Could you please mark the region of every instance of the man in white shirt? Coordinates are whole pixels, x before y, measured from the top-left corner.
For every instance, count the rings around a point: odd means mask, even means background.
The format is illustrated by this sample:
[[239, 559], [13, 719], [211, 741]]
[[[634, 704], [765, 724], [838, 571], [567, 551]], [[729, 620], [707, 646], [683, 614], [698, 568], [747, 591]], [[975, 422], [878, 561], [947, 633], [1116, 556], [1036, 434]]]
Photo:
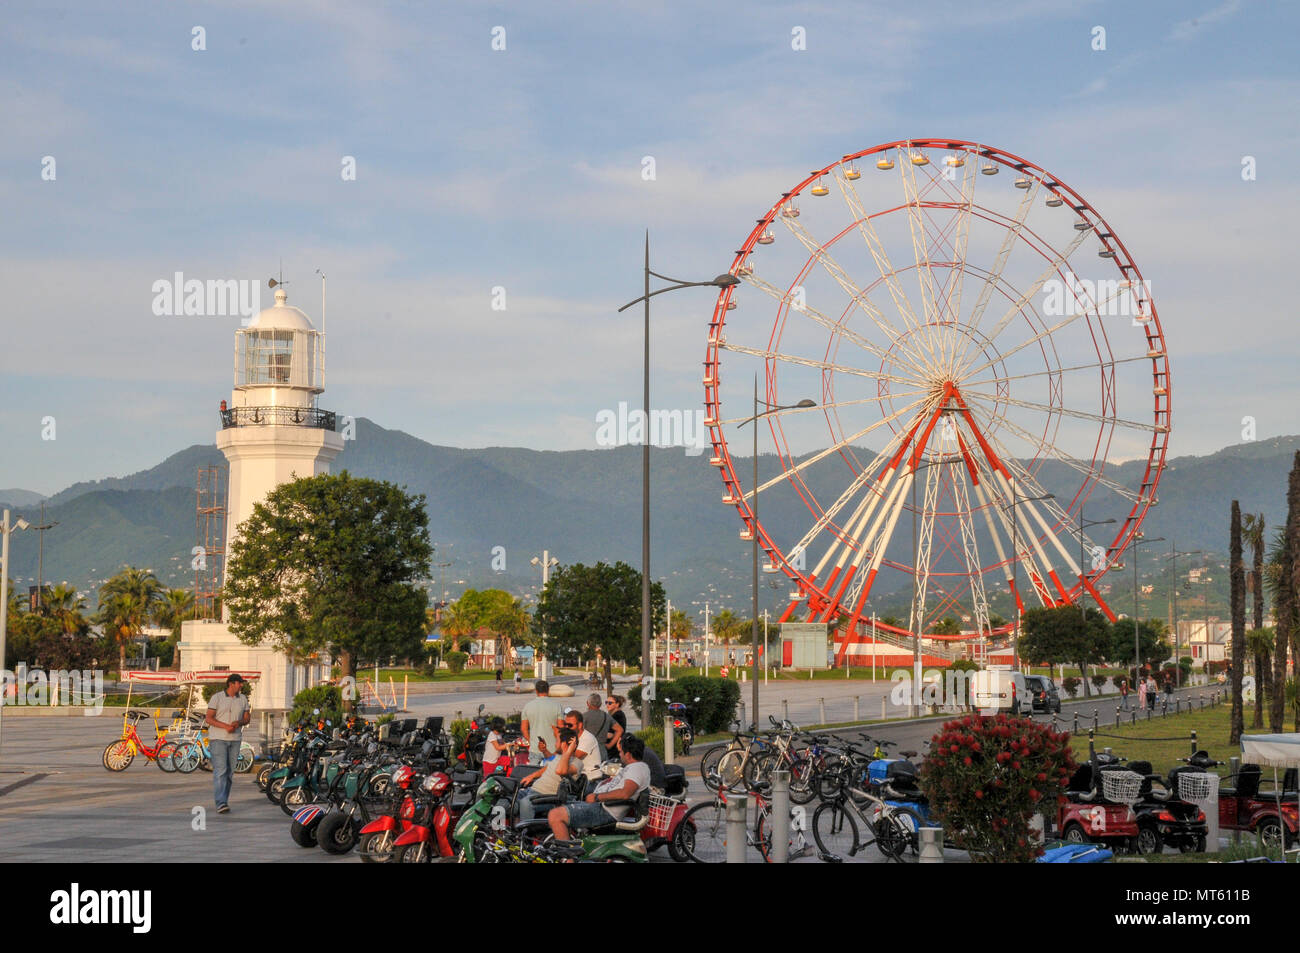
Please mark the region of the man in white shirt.
[[557, 839], [568, 841], [571, 827], [587, 829], [598, 827], [622, 819], [628, 811], [628, 805], [622, 804], [606, 806], [607, 802], [633, 800], [650, 785], [650, 770], [642, 759], [644, 754], [644, 741], [632, 735], [625, 735], [619, 744], [620, 760], [623, 766], [617, 775], [599, 785], [584, 801], [554, 808], [547, 814], [550, 828]]
[[244, 679], [239, 674], [231, 674], [222, 693], [215, 694], [209, 701], [204, 723], [208, 726], [208, 739], [213, 771], [214, 795], [218, 814], [229, 813], [228, 800], [241, 742], [243, 726], [249, 723], [251, 716], [247, 696], [242, 693]]
[[604, 747], [591, 732], [585, 729], [582, 713], [571, 707], [565, 714], [566, 725], [574, 734], [577, 739], [577, 749], [574, 756], [581, 764], [581, 770], [590, 783], [600, 780], [603, 773], [601, 767], [605, 757]]

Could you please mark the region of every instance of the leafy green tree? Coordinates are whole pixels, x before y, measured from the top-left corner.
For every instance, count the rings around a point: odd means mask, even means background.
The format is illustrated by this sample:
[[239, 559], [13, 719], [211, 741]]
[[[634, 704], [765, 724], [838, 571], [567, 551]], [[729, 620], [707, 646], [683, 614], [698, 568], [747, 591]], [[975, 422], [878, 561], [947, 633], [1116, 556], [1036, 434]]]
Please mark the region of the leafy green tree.
[[[1139, 657], [1135, 663], [1139, 669], [1144, 666], [1154, 668], [1170, 656], [1170, 645], [1166, 638], [1167, 630], [1163, 619], [1138, 620], [1138, 651]], [[1134, 625], [1131, 619], [1118, 620], [1111, 626], [1110, 647], [1106, 653], [1106, 659], [1115, 663], [1134, 661]]]
[[961, 631], [961, 627], [960, 622], [955, 618], [950, 616], [942, 619], [931, 627], [932, 634], [947, 635], [958, 635]]
[[[1071, 662], [1079, 666], [1081, 672], [1086, 673], [1088, 665], [1103, 662], [1112, 647], [1111, 627], [1105, 616], [1096, 609], [1089, 608], [1082, 612], [1076, 607], [1062, 606], [1047, 608], [1032, 608], [1022, 614], [1022, 632], [1019, 643], [1020, 656], [1034, 665], [1050, 665]], [[1084, 683], [1085, 697], [1090, 693], [1086, 679]]]
[[[545, 652], [549, 658], [602, 656], [607, 691], [612, 691], [612, 660], [620, 659], [635, 665], [641, 661], [641, 573], [621, 561], [611, 566], [603, 562], [590, 566], [579, 564], [557, 567], [552, 573], [534, 615], [534, 625], [538, 632], [545, 630]], [[665, 598], [662, 584], [656, 582], [651, 585], [652, 632], [664, 624]]]
[[427, 595], [415, 582], [428, 577], [431, 553], [423, 495], [412, 496], [390, 483], [352, 477], [347, 471], [294, 480], [276, 487], [240, 527], [227, 564], [224, 594], [232, 631], [248, 645], [268, 642], [298, 660], [326, 650], [338, 657], [342, 677], [355, 677], [357, 658], [412, 657], [422, 653]]

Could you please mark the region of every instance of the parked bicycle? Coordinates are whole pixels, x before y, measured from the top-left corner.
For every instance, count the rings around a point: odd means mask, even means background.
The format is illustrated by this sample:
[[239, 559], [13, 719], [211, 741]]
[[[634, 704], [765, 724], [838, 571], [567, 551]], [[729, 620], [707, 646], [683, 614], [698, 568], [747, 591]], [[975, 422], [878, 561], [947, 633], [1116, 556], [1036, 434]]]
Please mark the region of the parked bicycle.
[[158, 710], [153, 714], [155, 737], [152, 744], [147, 744], [138, 734], [138, 723], [152, 717], [144, 711], [130, 710], [124, 715], [123, 736], [105, 747], [102, 757], [102, 763], [107, 770], [114, 772], [124, 771], [134, 761], [136, 754], [143, 754], [148, 761], [156, 762], [161, 770], [170, 773], [173, 769], [173, 755], [176, 745], [166, 739], [167, 729], [158, 726]]
[[[696, 863], [725, 863], [727, 858], [727, 836], [726, 807], [728, 798], [745, 797], [744, 794], [723, 789], [713, 799], [701, 803], [690, 809], [684, 817], [682, 823], [691, 825], [693, 839], [685, 845], [688, 858]], [[746, 847], [755, 847], [765, 862], [772, 861], [772, 833], [773, 817], [769, 791], [765, 789], [752, 793], [755, 803], [755, 819], [753, 825], [746, 827]], [[806, 810], [801, 806], [791, 807], [788, 858], [794, 859], [809, 852], [813, 846], [806, 833]]]

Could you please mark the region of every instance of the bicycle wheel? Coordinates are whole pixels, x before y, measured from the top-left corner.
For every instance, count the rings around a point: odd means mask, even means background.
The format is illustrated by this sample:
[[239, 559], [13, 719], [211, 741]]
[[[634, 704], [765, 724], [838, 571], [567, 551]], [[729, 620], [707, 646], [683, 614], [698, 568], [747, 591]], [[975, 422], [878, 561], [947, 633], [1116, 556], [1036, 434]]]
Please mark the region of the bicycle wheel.
[[778, 762], [778, 758], [775, 752], [765, 751], [752, 756], [746, 762], [743, 769], [743, 780], [746, 788], [751, 791], [755, 790], [770, 783], [771, 774]]
[[186, 774], [192, 773], [198, 766], [202, 758], [202, 752], [198, 745], [192, 741], [178, 747], [173, 754], [173, 761], [175, 769], [181, 773]]
[[175, 752], [178, 746], [175, 742], [165, 742], [160, 746], [155, 755], [155, 760], [159, 768], [166, 773], [171, 773], [176, 770], [173, 758]]
[[852, 813], [839, 801], [821, 803], [814, 812], [812, 820], [813, 837], [823, 859], [843, 861], [855, 855], [863, 844], [859, 838], [857, 822]]
[[816, 796], [826, 803], [837, 801], [844, 790], [844, 767], [839, 764], [832, 764], [825, 767], [822, 771], [818, 772], [813, 783]]
[[255, 760], [255, 752], [251, 743], [243, 742], [241, 744], [235, 770], [238, 773], [246, 773], [252, 770]]
[[700, 770], [703, 782], [710, 791], [717, 791], [719, 784], [719, 777], [718, 772], [719, 764], [726, 753], [733, 749], [723, 746], [713, 747], [703, 755], [700, 762]]
[[135, 749], [133, 744], [126, 740], [117, 740], [107, 745], [103, 752], [102, 759], [103, 766], [108, 770], [114, 772], [124, 771], [133, 762], [135, 755]]
[[716, 789], [739, 790], [743, 782], [746, 760], [746, 752], [742, 749], [732, 749], [724, 754], [717, 768], [717, 776], [718, 784]]
[[916, 860], [918, 848], [918, 831], [922, 821], [915, 812], [907, 808], [894, 808], [876, 822], [876, 840], [881, 851], [888, 859], [898, 862], [907, 862]]
[[[772, 834], [771, 830], [772, 818], [770, 804], [760, 811], [758, 820], [754, 829], [754, 840], [763, 861], [772, 863]], [[809, 846], [807, 838], [800, 824], [799, 818], [803, 808], [797, 808], [791, 811], [787, 849], [787, 860], [794, 859], [805, 853]]]
[[817, 797], [817, 791], [815, 786], [818, 775], [818, 767], [816, 761], [810, 756], [805, 753], [796, 757], [789, 767], [790, 773], [790, 798], [792, 803], [800, 805], [808, 804]]
[[684, 726], [680, 732], [681, 752], [684, 755], [688, 755], [694, 740], [693, 729], [689, 726]]
[[697, 863], [724, 863], [726, 859], [726, 827], [725, 804], [718, 800], [710, 800], [692, 807], [679, 823], [683, 826], [690, 824], [695, 836], [690, 843], [683, 845], [690, 860]]

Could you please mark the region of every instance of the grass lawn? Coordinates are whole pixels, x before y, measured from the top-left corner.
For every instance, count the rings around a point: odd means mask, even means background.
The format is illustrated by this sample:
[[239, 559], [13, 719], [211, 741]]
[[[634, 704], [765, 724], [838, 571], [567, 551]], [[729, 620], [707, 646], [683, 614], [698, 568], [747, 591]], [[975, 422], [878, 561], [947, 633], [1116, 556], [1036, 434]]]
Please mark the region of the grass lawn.
[[[1231, 705], [1225, 702], [1220, 705], [1146, 720], [1140, 714], [1136, 725], [1122, 724], [1119, 729], [1102, 721], [1095, 744], [1098, 751], [1109, 745], [1115, 753], [1132, 761], [1149, 760], [1157, 773], [1166, 774], [1178, 760], [1191, 754], [1191, 731], [1196, 729], [1198, 749], [1206, 750], [1212, 758], [1226, 762], [1233, 756], [1240, 756], [1240, 746], [1229, 745]], [[1083, 761], [1088, 757], [1088, 733], [1082, 729], [1071, 741], [1076, 760]], [[1245, 718], [1246, 733], [1267, 733], [1268, 728], [1250, 729], [1251, 712], [1247, 711]], [[1294, 720], [1286, 722], [1286, 731], [1295, 731]], [[1143, 740], [1153, 738], [1173, 740]], [[1226, 774], [1226, 767], [1218, 773]]]

